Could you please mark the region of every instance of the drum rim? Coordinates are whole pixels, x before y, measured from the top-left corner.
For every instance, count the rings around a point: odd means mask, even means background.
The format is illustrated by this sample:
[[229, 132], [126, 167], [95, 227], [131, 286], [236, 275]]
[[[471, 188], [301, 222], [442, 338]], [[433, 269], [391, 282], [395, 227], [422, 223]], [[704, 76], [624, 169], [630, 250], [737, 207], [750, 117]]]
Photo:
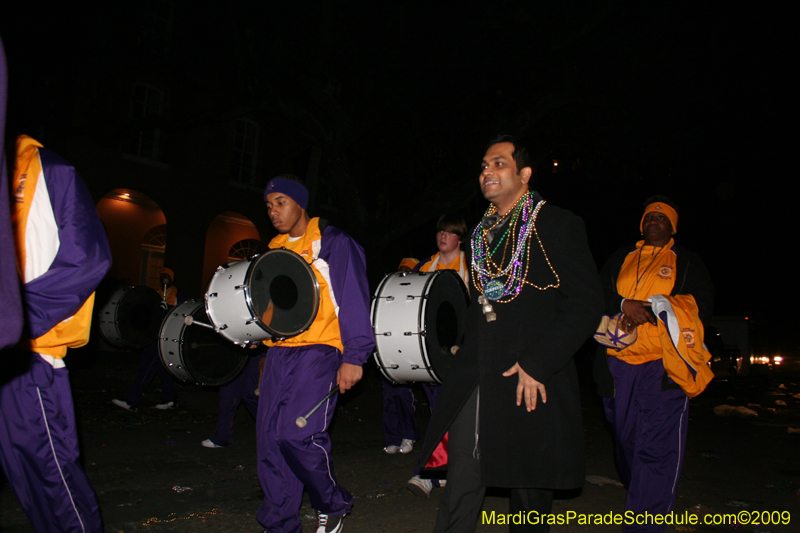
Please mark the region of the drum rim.
[[417, 321], [420, 332], [418, 336], [418, 342], [426, 364], [425, 368], [429, 375], [436, 382], [441, 383], [441, 379], [436, 374], [434, 370], [428, 353], [427, 346], [425, 341], [427, 336], [427, 326], [424, 319], [429, 299], [429, 289], [434, 281], [444, 271], [435, 271], [431, 273], [427, 272], [432, 276], [426, 282], [423, 288], [423, 302], [419, 307]]
[[[297, 336], [308, 330], [316, 319], [321, 301], [319, 283], [311, 265], [301, 256], [295, 252], [284, 247], [266, 250], [268, 251], [253, 256], [249, 258], [250, 264], [245, 275], [245, 283], [244, 290], [245, 300], [248, 310], [258, 326], [275, 338], [284, 339]], [[289, 334], [283, 334], [264, 324], [260, 316], [257, 316], [250, 291], [250, 287], [249, 280], [254, 268], [259, 261], [268, 255], [276, 253], [292, 254], [290, 256], [296, 257], [298, 262], [301, 263], [313, 281], [314, 293], [314, 308], [308, 321], [299, 331]]]
[[[181, 382], [197, 384], [201, 386], [222, 386], [232, 382], [242, 372], [248, 361], [247, 357], [242, 358], [232, 374], [233, 378], [225, 380], [201, 380], [191, 370], [193, 365], [184, 358], [184, 345], [184, 333], [190, 326], [186, 325], [184, 321], [180, 321], [181, 326], [178, 333], [179, 339], [177, 357], [180, 368], [172, 369], [167, 365], [162, 350], [162, 343], [167, 343], [170, 339], [161, 335], [169, 319], [176, 318], [172, 315], [177, 315], [176, 310], [183, 306], [187, 306], [186, 312], [180, 312], [184, 317], [191, 316], [201, 308], [205, 309], [203, 300], [188, 299], [173, 307], [163, 320], [159, 331], [158, 346], [159, 360], [170, 375]], [[224, 336], [220, 335], [220, 338], [227, 340]]]
[[163, 336], [164, 329], [172, 315], [178, 315], [177, 311], [180, 307], [187, 306], [187, 308], [193, 304], [198, 304], [193, 308], [191, 313], [186, 313], [184, 316], [192, 315], [204, 302], [192, 299], [188, 299], [170, 309], [162, 321], [161, 327], [159, 328], [158, 347], [159, 360], [168, 373], [176, 379], [183, 382], [193, 382], [191, 374], [186, 369], [186, 365], [183, 360], [183, 354], [182, 350], [183, 340], [183, 333], [188, 326], [183, 322], [178, 334], [178, 363], [181, 365], [180, 372], [183, 376], [179, 376], [166, 364], [164, 356], [162, 352], [162, 343], [169, 342], [169, 338]]

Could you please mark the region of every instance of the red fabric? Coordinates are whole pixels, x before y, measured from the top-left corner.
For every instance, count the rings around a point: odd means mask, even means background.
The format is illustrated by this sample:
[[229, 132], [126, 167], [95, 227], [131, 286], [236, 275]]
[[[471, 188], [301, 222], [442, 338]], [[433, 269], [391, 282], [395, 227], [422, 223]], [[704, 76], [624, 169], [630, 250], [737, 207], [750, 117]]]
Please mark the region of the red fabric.
[[448, 455], [447, 450], [447, 445], [449, 437], [449, 432], [444, 435], [444, 436], [441, 442], [440, 442], [432, 453], [428, 461], [424, 467], [433, 469], [438, 468], [447, 464]]

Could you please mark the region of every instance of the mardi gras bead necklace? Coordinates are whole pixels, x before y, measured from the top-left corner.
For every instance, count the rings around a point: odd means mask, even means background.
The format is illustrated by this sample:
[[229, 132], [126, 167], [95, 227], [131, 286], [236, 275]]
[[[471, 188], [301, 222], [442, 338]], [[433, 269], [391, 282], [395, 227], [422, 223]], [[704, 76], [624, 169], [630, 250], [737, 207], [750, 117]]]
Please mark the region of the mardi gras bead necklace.
[[[478, 225], [471, 236], [473, 283], [475, 287], [482, 295], [478, 298], [488, 322], [494, 321], [496, 316], [490, 302], [505, 303], [512, 301], [520, 294], [525, 285], [530, 285], [540, 290], [560, 287], [560, 279], [549, 259], [536, 229], [536, 222], [539, 212], [545, 201], [541, 200], [534, 205], [533, 193], [529, 191], [519, 199], [506, 215], [498, 218], [498, 222], [487, 228]], [[549, 268], [556, 278], [556, 283], [541, 287], [527, 280], [527, 276], [530, 263], [530, 235], [535, 235]], [[502, 236], [493, 243], [489, 243], [489, 232], [500, 224], [510, 213], [511, 217]], [[492, 255], [503, 246], [503, 256], [499, 265], [494, 262]], [[483, 218], [496, 216], [496, 206], [490, 205]], [[505, 265], [509, 242], [511, 246], [511, 257]]]

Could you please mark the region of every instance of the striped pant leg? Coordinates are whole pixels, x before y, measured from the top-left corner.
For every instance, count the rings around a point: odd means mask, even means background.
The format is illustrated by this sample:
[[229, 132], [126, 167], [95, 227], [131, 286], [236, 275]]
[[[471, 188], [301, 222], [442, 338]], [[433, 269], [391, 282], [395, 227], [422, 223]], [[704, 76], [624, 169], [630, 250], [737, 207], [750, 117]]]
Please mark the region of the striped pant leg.
[[95, 494], [79, 461], [79, 447], [72, 395], [66, 368], [55, 369], [36, 354], [29, 354], [31, 363], [29, 369], [0, 385], [0, 462], [23, 508], [37, 532], [102, 532], [102, 523], [98, 504]]

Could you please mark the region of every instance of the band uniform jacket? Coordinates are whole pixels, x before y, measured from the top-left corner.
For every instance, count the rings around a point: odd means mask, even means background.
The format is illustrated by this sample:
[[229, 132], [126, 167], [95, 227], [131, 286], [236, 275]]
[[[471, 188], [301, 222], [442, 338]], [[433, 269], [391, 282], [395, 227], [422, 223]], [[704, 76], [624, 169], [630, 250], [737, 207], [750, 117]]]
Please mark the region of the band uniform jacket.
[[[483, 485], [496, 487], [570, 489], [582, 486], [585, 478], [584, 439], [577, 373], [573, 356], [596, 327], [602, 312], [602, 292], [594, 261], [588, 246], [583, 220], [563, 209], [545, 203], [539, 212], [536, 229], [549, 259], [560, 280], [559, 287], [541, 290], [527, 284], [515, 300], [507, 303], [492, 303], [498, 319], [487, 323], [474, 282], [470, 283], [471, 304], [467, 312], [466, 336], [463, 346], [449, 364], [437, 405], [432, 417], [423, 451], [423, 465], [427, 460], [475, 389], [479, 385], [478, 446], [480, 455]], [[539, 401], [534, 412], [516, 404], [517, 375], [501, 376], [518, 362], [527, 373], [546, 387], [547, 403]], [[534, 234], [530, 239], [528, 281], [543, 287], [556, 281]], [[499, 263], [503, 254], [500, 249], [494, 258]], [[471, 265], [472, 245], [467, 262]], [[537, 193], [534, 201], [542, 200]]]
[[[694, 296], [698, 309], [699, 318], [704, 323], [712, 316], [714, 300], [714, 288], [708, 271], [704, 263], [697, 254], [675, 243], [671, 249], [676, 255], [675, 283], [670, 296], [685, 295]], [[617, 249], [609, 258], [601, 269], [600, 276], [604, 292], [605, 306], [604, 313], [612, 316], [620, 312], [622, 298], [617, 291], [617, 279], [626, 257], [635, 250], [635, 246], [628, 246]], [[596, 352], [593, 369], [598, 394], [603, 397], [615, 397], [614, 379], [608, 366], [606, 347], [599, 346]], [[662, 388], [679, 388], [674, 384], [668, 384], [666, 370], [662, 382]]]

